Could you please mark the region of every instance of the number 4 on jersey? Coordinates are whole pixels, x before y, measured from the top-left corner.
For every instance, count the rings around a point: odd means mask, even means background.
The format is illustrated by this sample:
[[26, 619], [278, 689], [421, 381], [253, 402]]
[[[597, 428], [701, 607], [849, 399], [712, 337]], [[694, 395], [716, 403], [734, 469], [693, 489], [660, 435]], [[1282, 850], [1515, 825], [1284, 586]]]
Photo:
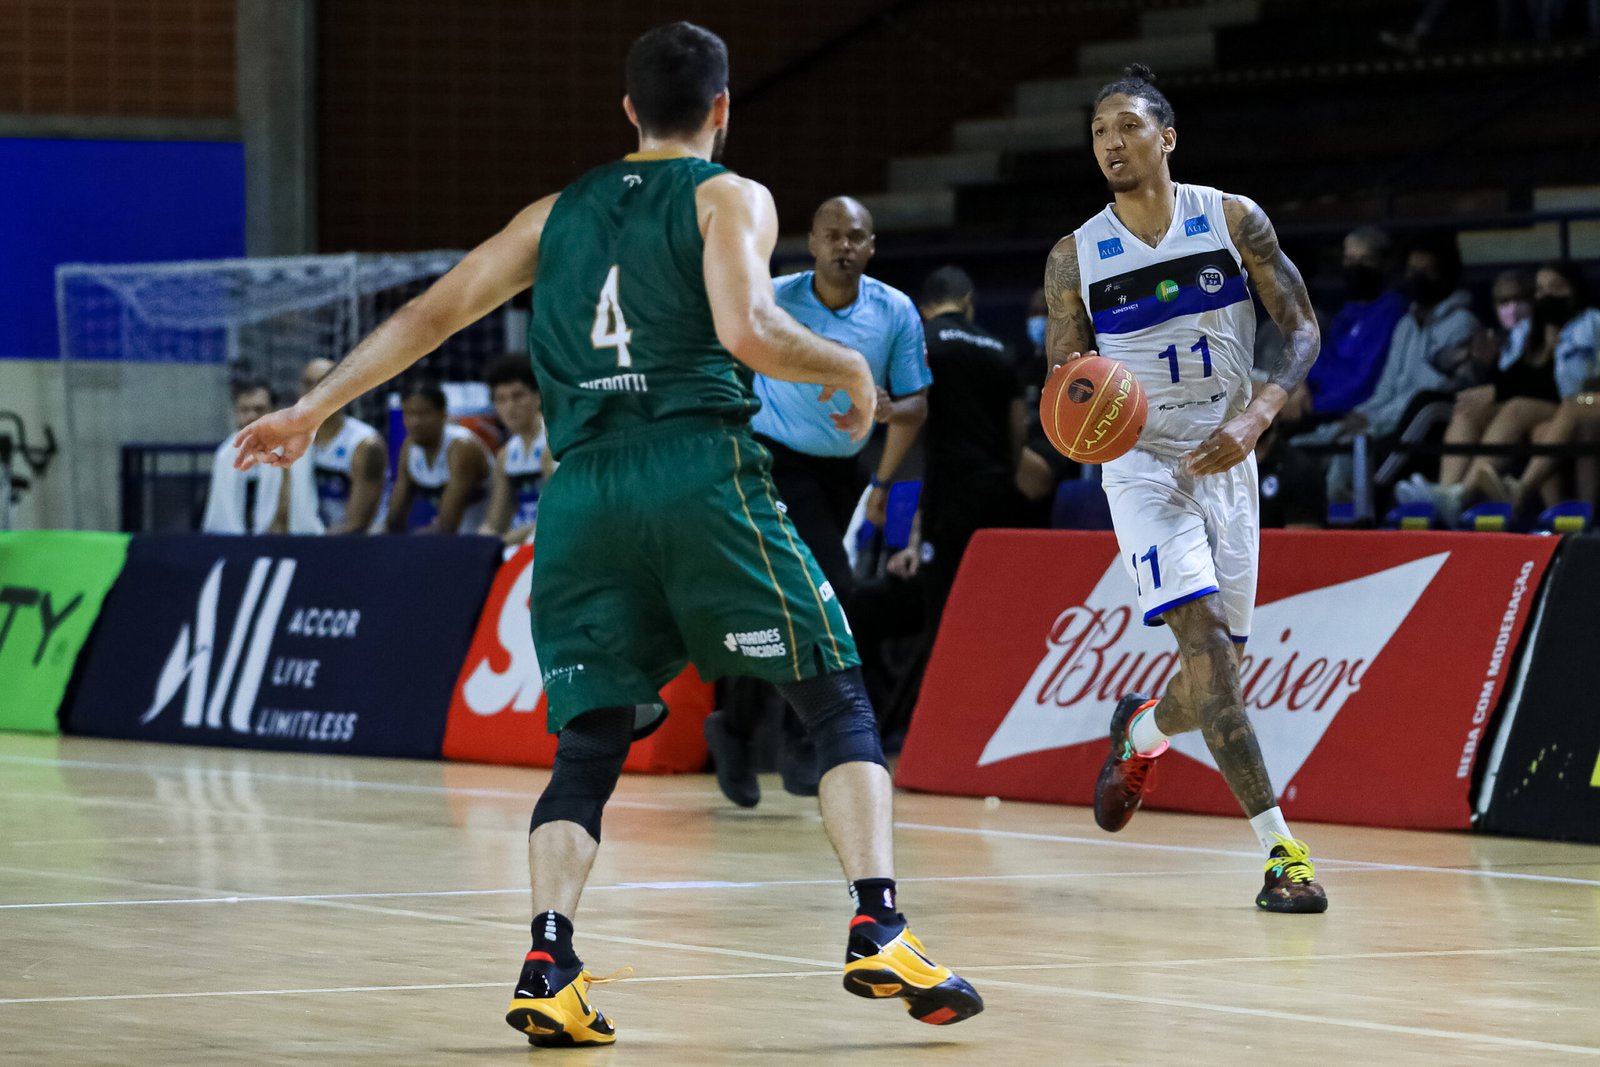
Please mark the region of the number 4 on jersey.
[[632, 336], [623, 315], [618, 296], [618, 266], [613, 264], [606, 277], [596, 307], [596, 315], [591, 332], [591, 340], [595, 348], [615, 347], [617, 351], [617, 366], [630, 368], [632, 364], [628, 346]]

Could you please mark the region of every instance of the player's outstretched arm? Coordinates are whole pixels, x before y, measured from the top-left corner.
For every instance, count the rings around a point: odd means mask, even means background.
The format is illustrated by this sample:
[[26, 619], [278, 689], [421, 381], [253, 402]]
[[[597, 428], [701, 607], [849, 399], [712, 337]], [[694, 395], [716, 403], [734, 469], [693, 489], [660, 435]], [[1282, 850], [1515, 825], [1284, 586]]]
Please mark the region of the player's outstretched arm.
[[1080, 276], [1074, 236], [1069, 235], [1059, 240], [1050, 253], [1047, 262], [1044, 285], [1047, 308], [1045, 348], [1051, 373], [1059, 366], [1080, 358], [1096, 355], [1092, 322], [1080, 294]]
[[1240, 252], [1246, 272], [1256, 288], [1264, 306], [1286, 339], [1280, 363], [1273, 369], [1266, 388], [1258, 391], [1257, 400], [1270, 405], [1274, 417], [1289, 393], [1303, 383], [1320, 350], [1320, 332], [1303, 277], [1281, 248], [1274, 227], [1264, 211], [1249, 198], [1225, 193], [1223, 206], [1230, 235]]
[[776, 305], [769, 263], [778, 232], [777, 216], [769, 190], [758, 183], [727, 173], [702, 183], [697, 191], [697, 207], [705, 240], [704, 277], [718, 340], [732, 355], [758, 373], [777, 380], [823, 385], [825, 400], [835, 390], [844, 390], [853, 402], [850, 412], [833, 416], [836, 426], [858, 440], [872, 428], [877, 389], [865, 359], [858, 352], [816, 335]]
[[240, 454], [234, 465], [245, 470], [259, 463], [285, 468], [304, 454], [317, 427], [331, 414], [369, 390], [389, 380], [438, 347], [449, 336], [476, 321], [534, 282], [541, 231], [557, 198], [553, 194], [525, 208], [502, 231], [478, 246], [453, 268], [370, 333], [307, 394], [291, 407], [266, 415], [241, 431], [234, 440]]

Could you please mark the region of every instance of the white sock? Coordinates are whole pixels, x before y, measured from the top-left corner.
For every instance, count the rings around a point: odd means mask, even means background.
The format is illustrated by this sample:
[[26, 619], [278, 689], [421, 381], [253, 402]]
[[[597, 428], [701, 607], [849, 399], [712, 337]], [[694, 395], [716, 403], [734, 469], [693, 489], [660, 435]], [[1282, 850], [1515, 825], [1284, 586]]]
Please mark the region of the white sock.
[[1128, 736], [1135, 752], [1142, 755], [1158, 754], [1169, 739], [1159, 728], [1156, 722], [1155, 706], [1153, 705], [1144, 711], [1138, 713], [1130, 724]]
[[1274, 806], [1250, 819], [1250, 824], [1257, 836], [1264, 851], [1269, 854], [1274, 846], [1278, 844], [1277, 835], [1281, 835], [1286, 838], [1293, 838], [1279, 806]]

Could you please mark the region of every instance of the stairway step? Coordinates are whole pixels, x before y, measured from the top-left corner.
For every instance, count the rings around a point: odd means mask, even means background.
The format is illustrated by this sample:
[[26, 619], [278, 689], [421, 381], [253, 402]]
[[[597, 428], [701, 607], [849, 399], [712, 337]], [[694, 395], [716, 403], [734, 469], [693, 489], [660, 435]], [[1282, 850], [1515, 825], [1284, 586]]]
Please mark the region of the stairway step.
[[1141, 34], [1148, 37], [1172, 36], [1220, 27], [1250, 24], [1259, 20], [1261, 13], [1261, 0], [1219, 0], [1193, 6], [1172, 8], [1145, 12], [1140, 17]]
[[1158, 77], [1169, 72], [1206, 70], [1214, 66], [1216, 61], [1216, 47], [1215, 34], [1207, 30], [1167, 36], [1099, 42], [1078, 47], [1078, 69], [1083, 72], [1113, 75], [1119, 72], [1129, 63], [1140, 62], [1151, 68]]
[[1600, 185], [1585, 185], [1542, 188], [1533, 190], [1533, 210], [1538, 211], [1576, 211], [1600, 209]]
[[1083, 147], [1087, 142], [1087, 115], [1081, 110], [1074, 111], [962, 121], [954, 126], [954, 144], [961, 152], [1013, 152], [1029, 150]]
[[936, 155], [894, 158], [889, 165], [889, 192], [913, 192], [936, 188], [948, 188], [960, 185], [993, 182], [1000, 177], [1000, 154], [996, 151], [978, 151], [974, 152], [959, 152]]
[[881, 232], [945, 228], [955, 225], [956, 199], [954, 190], [942, 189], [913, 192], [898, 192], [860, 196], [860, 200], [872, 214], [875, 230]]

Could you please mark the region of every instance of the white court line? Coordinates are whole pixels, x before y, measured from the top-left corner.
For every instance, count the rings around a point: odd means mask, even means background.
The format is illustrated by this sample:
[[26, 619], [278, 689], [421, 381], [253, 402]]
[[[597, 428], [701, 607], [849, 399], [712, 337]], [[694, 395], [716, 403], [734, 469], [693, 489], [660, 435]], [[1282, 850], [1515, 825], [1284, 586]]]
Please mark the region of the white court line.
[[1125, 994], [1106, 991], [1050, 986], [990, 978], [983, 983], [987, 987], [996, 987], [1145, 1006], [1158, 1005], [1185, 1010], [1247, 1016], [1285, 1022], [1325, 1025], [1346, 1028], [1528, 1050], [1563, 1052], [1600, 1057], [1600, 1046], [1580, 1046], [1487, 1034], [1393, 1024], [1335, 1016], [1323, 1016], [1235, 1005], [1213, 1003], [1149, 994]]
[[[1146, 994], [1127, 994], [990, 978], [983, 985], [1049, 995], [1059, 995], [1143, 1006], [1158, 1005], [1193, 1012], [1208, 1012], [1428, 1038], [1509, 1048], [1600, 1056], [1600, 1047], [1573, 1045], [1488, 1034], [1394, 1024], [1343, 1017], [1315, 1015]], [[89, 995], [22, 998], [0, 998], [0, 1006], [10, 1005], [236, 997], [282, 996], [504, 988], [505, 981], [490, 982], [328, 987], [264, 990], [235, 990]], [[837, 965], [827, 964], [828, 970], [629, 977], [631, 983], [748, 980], [780, 978], [832, 977]], [[1055, 965], [1018, 965], [1013, 970], [1040, 970]], [[971, 972], [990, 968], [965, 968]]]
[[[1129, 849], [1211, 855], [1259, 859], [1259, 852], [1130, 841], [1107, 837], [1083, 837], [896, 821], [895, 828], [900, 829]], [[369, 789], [407, 792], [528, 798], [529, 794], [516, 791], [384, 782], [356, 779], [331, 780], [325, 777], [257, 771], [241, 767], [198, 768], [201, 772], [244, 776], [258, 779], [327, 785], [338, 788]], [[1470, 868], [1436, 867], [1325, 858], [1318, 862], [1379, 871], [1430, 873], [1600, 887], [1600, 880]], [[0, 754], [0, 762], [48, 766], [65, 766], [148, 774], [161, 773], [184, 775], [194, 773], [197, 768], [101, 761], [66, 760]], [[251, 816], [344, 826], [379, 827], [386, 823], [348, 822], [248, 812]], [[681, 812], [683, 807], [612, 799], [610, 806]], [[206, 814], [248, 814], [207, 809], [183, 809]], [[112, 801], [121, 804], [137, 806], [138, 802]], [[805, 817], [816, 820], [820, 817], [809, 812]], [[147, 805], [169, 810], [165, 805]]]
[[961, 968], [961, 973], [1012, 970], [1068, 970], [1131, 966], [1178, 967], [1200, 965], [1243, 963], [1256, 964], [1323, 962], [1448, 957], [1485, 957], [1526, 954], [1573, 953], [1600, 953], [1600, 945], [1580, 946], [1536, 946], [1469, 949], [1409, 950], [1343, 953], [1189, 958], [1185, 959], [1129, 958], [1063, 963], [1033, 963], [1021, 965], [966, 965]]
[[[203, 897], [0, 903], [0, 910], [228, 903], [297, 902], [374, 899], [527, 895], [527, 887], [497, 889], [365, 892], [269, 895], [241, 893], [178, 884], [146, 882], [134, 879], [86, 875], [40, 869], [0, 866], [0, 872], [10, 871], [56, 877], [212, 893], [216, 896]], [[1235, 870], [1189, 871], [1095, 871], [1051, 873], [944, 876], [913, 876], [896, 879], [900, 884], [1076, 880], [1115, 878], [1238, 876]], [[671, 892], [810, 886], [839, 886], [841, 878], [727, 882], [682, 882], [626, 883], [586, 886], [584, 893], [638, 891]]]
[[[204, 998], [331, 994], [344, 993], [396, 992], [502, 988], [512, 984], [502, 980], [490, 982], [302, 988], [291, 989], [200, 991], [159, 993], [88, 995], [23, 998], [0, 998], [0, 1005]], [[655, 976], [631, 976], [625, 980], [628, 984], [806, 977], [826, 975], [830, 972], [812, 971], [785, 971], [781, 972], [764, 972]]]
[[[243, 775], [257, 780], [319, 785], [339, 789], [468, 796], [522, 800], [530, 803], [537, 799], [537, 793], [530, 791], [402, 783], [363, 779], [291, 774], [222, 766], [210, 767], [189, 767], [139, 764], [0, 755], [0, 763], [119, 771], [125, 773], [188, 775], [196, 774]], [[613, 798], [607, 804], [649, 810], [682, 811], [683, 807]], [[702, 799], [721, 796], [720, 792], [692, 791], [671, 795]], [[549, 768], [514, 767], [510, 769], [549, 774]], [[291, 752], [278, 755], [307, 755]]]
[[[1087, 837], [903, 822], [893, 824], [897, 829], [1104, 847], [1238, 857], [1260, 861], [1260, 852], [1231, 850], [1200, 846], [1189, 846], [1139, 842], [1109, 838]], [[1600, 880], [1483, 869], [1396, 864], [1324, 857], [1316, 859], [1319, 866], [1336, 864], [1357, 873], [1362, 869], [1389, 872], [1415, 872], [1600, 887]]]

